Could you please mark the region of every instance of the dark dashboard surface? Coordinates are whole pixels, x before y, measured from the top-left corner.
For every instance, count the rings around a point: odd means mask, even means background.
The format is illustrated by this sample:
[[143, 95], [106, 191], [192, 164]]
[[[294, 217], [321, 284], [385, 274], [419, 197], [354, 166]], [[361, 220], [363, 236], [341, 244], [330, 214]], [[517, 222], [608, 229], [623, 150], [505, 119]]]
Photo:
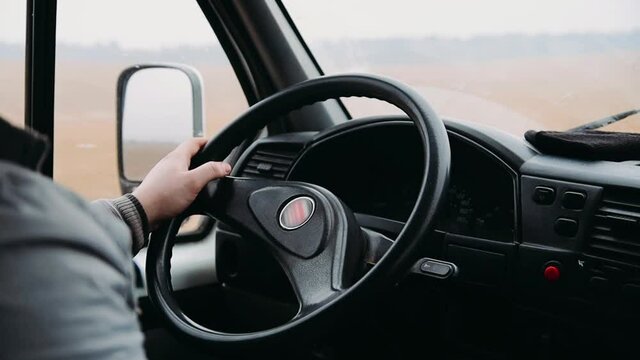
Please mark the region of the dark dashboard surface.
[[309, 182], [325, 187], [334, 193], [355, 212], [378, 216], [404, 222], [408, 218], [418, 193], [419, 183], [424, 171], [424, 160], [420, 154], [421, 143], [416, 131], [411, 126], [371, 126], [335, 136], [318, 143], [306, 151], [291, 171], [289, 179], [299, 181]]
[[[635, 334], [620, 330], [640, 323], [640, 196], [640, 166], [606, 161], [587, 161], [540, 154], [521, 139], [478, 124], [445, 120], [451, 148], [451, 171], [447, 200], [440, 210], [436, 231], [425, 239], [419, 256], [450, 262], [457, 266], [458, 272], [446, 283], [436, 282], [424, 274], [414, 273], [419, 283], [408, 292], [409, 299], [415, 299], [423, 290], [436, 288], [445, 295], [447, 306], [453, 298], [459, 306], [449, 313], [452, 322], [465, 327], [474, 316], [481, 326], [469, 332], [475, 334], [486, 332], [487, 323], [491, 329], [512, 329], [513, 321], [522, 322], [535, 338], [541, 334], [559, 339], [571, 331], [578, 340]], [[413, 208], [425, 162], [419, 155], [421, 145], [416, 132], [406, 117], [381, 117], [353, 120], [319, 133], [314, 132], [283, 134], [259, 139], [240, 159], [234, 175], [309, 182], [328, 188], [354, 211], [362, 226], [392, 236], [397, 235]], [[394, 223], [395, 231], [384, 228], [378, 223]]]
[[[640, 301], [640, 182], [640, 166], [606, 161], [586, 161], [539, 154], [523, 140], [490, 128], [471, 123], [445, 121], [452, 153], [451, 175], [447, 201], [441, 210], [436, 228], [445, 236], [437, 246], [437, 252], [429, 255], [457, 263], [461, 270], [456, 280], [461, 283], [506, 289], [523, 293], [555, 297], [566, 300], [572, 297], [597, 302], [596, 294], [606, 294], [609, 298], [626, 296]], [[422, 175], [425, 159], [418, 157], [420, 141], [407, 117], [380, 117], [353, 120], [323, 132], [292, 133], [268, 137], [258, 141], [245, 154], [236, 171], [236, 175], [305, 181], [320, 185], [332, 191], [356, 213], [396, 223], [396, 230], [408, 218], [417, 197], [418, 182]], [[557, 282], [546, 280], [544, 270], [549, 266], [555, 266], [563, 273]], [[566, 201], [577, 197], [581, 200], [578, 205]], [[539, 198], [542, 193], [550, 196]]]
[[[408, 218], [416, 199], [424, 169], [424, 160], [420, 154], [421, 143], [417, 133], [410, 123], [397, 122], [372, 124], [326, 138], [306, 150], [291, 171], [288, 179], [314, 183], [330, 190], [346, 203], [355, 212], [404, 222]], [[438, 229], [450, 233], [506, 242], [514, 240], [515, 220], [515, 173], [502, 162], [468, 139], [450, 134], [452, 158], [450, 185], [445, 208], [441, 211]]]

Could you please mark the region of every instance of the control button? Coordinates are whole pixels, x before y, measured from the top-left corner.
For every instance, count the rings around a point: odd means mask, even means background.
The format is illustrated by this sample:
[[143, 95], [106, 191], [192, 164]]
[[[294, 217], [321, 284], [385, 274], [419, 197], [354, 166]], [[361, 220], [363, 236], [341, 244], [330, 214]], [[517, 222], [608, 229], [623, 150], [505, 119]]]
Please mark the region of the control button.
[[549, 205], [553, 203], [555, 199], [555, 190], [550, 187], [541, 186], [537, 186], [534, 191], [533, 197], [533, 201], [541, 205]]
[[586, 200], [586, 194], [582, 192], [568, 191], [564, 193], [562, 200], [562, 206], [567, 209], [574, 210], [583, 210]]
[[545, 279], [549, 282], [555, 282], [559, 280], [561, 275], [561, 272], [559, 267], [555, 265], [549, 265], [545, 267], [543, 274]]
[[428, 274], [435, 275], [441, 277], [446, 277], [452, 273], [454, 269], [451, 265], [437, 262], [428, 260], [421, 264], [420, 269], [423, 272]]
[[573, 237], [577, 234], [578, 230], [578, 222], [575, 220], [567, 218], [559, 218], [555, 221], [554, 228], [555, 232], [559, 235], [565, 237]]

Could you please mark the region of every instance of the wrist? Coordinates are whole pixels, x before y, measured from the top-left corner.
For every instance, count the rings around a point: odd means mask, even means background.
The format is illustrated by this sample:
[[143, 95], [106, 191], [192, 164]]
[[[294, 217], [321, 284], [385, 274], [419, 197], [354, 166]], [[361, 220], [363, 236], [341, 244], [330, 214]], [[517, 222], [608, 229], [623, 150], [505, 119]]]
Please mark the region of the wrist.
[[144, 215], [146, 225], [148, 230], [151, 231], [155, 229], [157, 222], [157, 217], [153, 210], [154, 206], [148, 198], [144, 194], [144, 192], [139, 191], [139, 188], [127, 195], [129, 195], [136, 200], [133, 204], [137, 204], [141, 210], [143, 217]]
[[150, 230], [150, 226], [149, 219], [147, 213], [145, 209], [137, 197], [133, 194], [129, 193], [130, 194], [125, 194], [125, 198], [126, 196], [133, 204], [138, 212], [139, 215], [141, 220], [143, 232], [145, 235], [149, 234]]
[[132, 253], [135, 254], [146, 244], [148, 237], [148, 232], [146, 224], [146, 216], [139, 203], [135, 197], [130, 194], [126, 194], [120, 197], [108, 201], [114, 214], [128, 226], [131, 233], [131, 245]]

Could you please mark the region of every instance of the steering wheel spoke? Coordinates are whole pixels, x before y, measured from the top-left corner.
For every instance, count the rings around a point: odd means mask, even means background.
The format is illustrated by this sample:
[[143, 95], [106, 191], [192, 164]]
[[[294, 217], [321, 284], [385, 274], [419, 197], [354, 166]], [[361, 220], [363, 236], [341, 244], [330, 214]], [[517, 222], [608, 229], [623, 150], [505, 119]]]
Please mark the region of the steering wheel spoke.
[[345, 290], [341, 282], [341, 277], [339, 273], [341, 260], [331, 254], [332, 251], [326, 250], [318, 256], [308, 259], [302, 259], [285, 251], [280, 250], [276, 250], [275, 255], [286, 274], [295, 293], [298, 300], [299, 306], [297, 317], [303, 316], [326, 303], [330, 300], [338, 295]]
[[285, 182], [275, 180], [242, 178], [228, 176], [218, 180], [210, 182], [202, 191], [192, 206], [191, 212], [209, 215], [231, 226], [245, 234], [267, 240], [268, 236], [255, 217], [251, 208], [248, 203], [249, 198], [253, 192], [266, 187], [278, 187]]

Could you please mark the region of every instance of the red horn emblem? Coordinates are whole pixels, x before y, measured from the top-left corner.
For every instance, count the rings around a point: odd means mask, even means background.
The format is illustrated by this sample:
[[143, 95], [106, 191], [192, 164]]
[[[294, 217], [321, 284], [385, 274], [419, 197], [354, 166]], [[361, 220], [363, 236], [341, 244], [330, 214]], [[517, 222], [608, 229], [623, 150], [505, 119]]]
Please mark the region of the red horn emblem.
[[294, 230], [301, 227], [309, 221], [313, 214], [315, 209], [315, 203], [313, 199], [306, 196], [302, 196], [292, 200], [284, 206], [280, 213], [279, 222], [281, 227], [286, 230]]

